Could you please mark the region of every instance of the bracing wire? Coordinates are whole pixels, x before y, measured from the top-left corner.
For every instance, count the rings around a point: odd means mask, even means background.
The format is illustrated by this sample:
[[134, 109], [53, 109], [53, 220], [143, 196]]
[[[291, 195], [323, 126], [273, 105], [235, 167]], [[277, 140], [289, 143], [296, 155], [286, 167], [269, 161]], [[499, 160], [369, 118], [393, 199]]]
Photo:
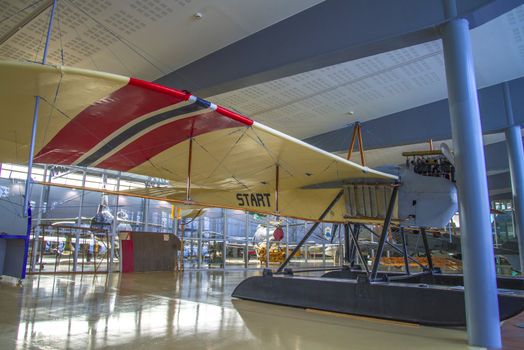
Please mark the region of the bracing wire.
[[107, 46], [108, 51], [113, 55], [120, 64], [126, 70], [128, 75], [131, 76], [133, 75], [132, 71], [129, 68], [124, 62], [110, 47], [111, 46]]
[[9, 20], [14, 17], [30, 8], [34, 7], [34, 6], [43, 1], [44, 0], [39, 0], [19, 10], [13, 14], [5, 17], [0, 20], [0, 24], [4, 23], [5, 21]]
[[75, 3], [74, 1], [70, 0], [69, 3], [71, 4], [86, 16], [96, 23], [98, 25], [104, 29], [118, 40], [143, 59], [156, 69], [162, 74], [166, 74], [166, 72], [139, 51], [143, 51], [135, 44], [125, 39], [113, 31], [105, 25], [96, 19]]
[[[217, 166], [211, 171], [206, 179], [209, 179], [215, 172], [218, 168], [222, 166], [226, 171], [231, 172], [222, 164], [225, 160], [242, 139], [245, 135], [247, 131], [247, 128], [245, 128], [240, 135], [233, 144], [222, 158], [221, 160], [216, 159], [209, 151], [195, 140], [200, 147], [204, 150], [216, 161], [217, 161]], [[237, 132], [239, 131], [234, 131]]]
[[[88, 57], [91, 62], [95, 68], [95, 69], [99, 71], [100, 70], [99, 66], [98, 66], [93, 58], [93, 55], [88, 55]], [[76, 27], [73, 27], [73, 29], [75, 33], [80, 39], [80, 40], [84, 41], [82, 36], [78, 31]]]
[[[60, 82], [57, 88], [53, 102], [50, 101], [44, 97], [40, 96], [41, 100], [48, 104], [52, 109], [54, 111], [56, 110], [58, 113], [70, 121], [74, 119], [72, 117], [63, 111], [55, 105], [56, 100], [57, 96], [59, 90], [57, 89], [61, 86]], [[93, 134], [90, 130], [86, 128], [81, 125], [77, 126], [82, 128], [90, 134], [91, 134], [91, 136], [99, 141], [100, 141], [97, 135]]]
[[[50, 108], [49, 116], [47, 119], [47, 123], [45, 124], [41, 147], [42, 145], [42, 147], [46, 144], [45, 140], [47, 139], [47, 134], [48, 128], [52, 118], [53, 118], [53, 112], [55, 109], [54, 107], [58, 98], [61, 86], [62, 85], [63, 75], [62, 71], [60, 71], [60, 78], [57, 85], [53, 99], [53, 102], [50, 104], [52, 108]], [[47, 103], [48, 103], [47, 100], [43, 100]], [[43, 99], [42, 97], [39, 98]]]
[[58, 4], [62, 4], [57, 1], [57, 19], [59, 35], [60, 54], [61, 62], [62, 67], [64, 64], [64, 54], [62, 37], [61, 20], [61, 15], [62, 13], [61, 8]]
[[254, 141], [260, 144], [272, 160], [274, 164], [279, 164], [280, 169], [287, 173], [290, 177], [295, 177], [295, 176], [288, 168], [288, 167], [292, 168], [286, 163], [281, 160], [277, 160], [277, 157], [273, 155], [273, 154], [265, 144], [256, 131], [253, 127], [250, 127], [250, 130], [252, 130], [256, 137], [256, 139], [252, 137], [252, 136], [248, 134], [248, 138], [249, 137]]
[[[208, 150], [202, 145], [198, 142], [196, 138], [193, 138], [193, 141], [204, 151], [211, 157], [220, 164], [217, 167], [217, 168], [221, 166], [229, 173], [230, 173], [232, 178], [236, 181], [243, 187], [248, 190], [250, 190], [250, 188], [242, 182], [228, 169], [222, 164], [225, 159], [225, 157], [220, 161]], [[235, 146], [238, 141], [244, 136], [245, 132], [245, 130], [237, 141], [228, 152], [226, 155], [226, 157]], [[209, 179], [211, 175], [210, 175], [206, 178]]]
[[37, 62], [38, 55], [40, 51], [40, 48], [42, 45], [44, 37], [45, 37], [47, 25], [46, 27], [45, 23], [49, 23], [52, 12], [52, 8], [48, 10], [48, 15], [47, 20], [44, 24], [44, 28], [42, 31], [42, 33], [38, 44], [36, 48], [35, 55], [33, 61]]

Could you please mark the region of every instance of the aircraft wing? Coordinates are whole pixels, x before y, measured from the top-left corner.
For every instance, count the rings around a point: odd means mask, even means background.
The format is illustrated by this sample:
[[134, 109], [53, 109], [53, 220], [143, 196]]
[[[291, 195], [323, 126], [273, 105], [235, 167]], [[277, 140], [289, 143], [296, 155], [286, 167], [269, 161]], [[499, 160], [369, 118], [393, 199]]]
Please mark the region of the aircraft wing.
[[[123, 171], [171, 180], [174, 188], [146, 189], [138, 195], [204, 206], [216, 206], [269, 213], [276, 213], [275, 196], [278, 181], [279, 215], [316, 220], [338, 192], [338, 188], [322, 188], [322, 184], [348, 181], [395, 182], [397, 177], [358, 165], [275, 130], [237, 113], [184, 92], [137, 79], [79, 69], [30, 63], [0, 62], [0, 100], [3, 108], [0, 120], [0, 162], [27, 163], [35, 97], [41, 96], [34, 160], [38, 163], [85, 166]], [[329, 221], [343, 221], [344, 206], [341, 200], [325, 219]]]

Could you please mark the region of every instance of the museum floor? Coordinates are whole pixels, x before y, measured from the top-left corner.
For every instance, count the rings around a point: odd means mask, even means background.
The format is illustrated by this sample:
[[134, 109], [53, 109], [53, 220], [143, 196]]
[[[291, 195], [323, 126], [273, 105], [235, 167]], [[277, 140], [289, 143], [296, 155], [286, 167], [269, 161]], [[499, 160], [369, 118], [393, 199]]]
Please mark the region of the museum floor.
[[[253, 272], [193, 272], [179, 273], [139, 273], [119, 275], [87, 275], [29, 276], [22, 288], [6, 282], [0, 282], [0, 349], [73, 349], [96, 348], [158, 349], [397, 349], [467, 349], [465, 330], [435, 328], [305, 310], [231, 299], [230, 294], [238, 282]], [[515, 319], [505, 322], [503, 333], [511, 338], [505, 349], [517, 349], [524, 337], [524, 330], [515, 327]]]

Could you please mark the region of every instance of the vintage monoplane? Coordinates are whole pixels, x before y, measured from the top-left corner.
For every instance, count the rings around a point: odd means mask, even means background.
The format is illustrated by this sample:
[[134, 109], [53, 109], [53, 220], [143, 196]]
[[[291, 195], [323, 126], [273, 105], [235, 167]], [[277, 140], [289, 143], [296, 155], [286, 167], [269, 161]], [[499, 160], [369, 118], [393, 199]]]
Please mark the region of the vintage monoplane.
[[[362, 270], [346, 269], [328, 273], [326, 277], [300, 277], [293, 271], [284, 267], [315, 229], [315, 224], [276, 272], [266, 270], [263, 275], [246, 279], [234, 290], [233, 297], [272, 303], [340, 312], [433, 325], [465, 325], [464, 294], [459, 278], [450, 285], [443, 285], [432, 268], [422, 274], [436, 283], [413, 283], [413, 276], [390, 276], [378, 271], [390, 224], [413, 227], [443, 227], [457, 210], [457, 192], [453, 183], [443, 178], [423, 176], [397, 166], [377, 170], [362, 166], [312, 146], [227, 109], [185, 92], [137, 79], [79, 69], [30, 63], [0, 62], [0, 102], [2, 106], [0, 149], [0, 162], [25, 163], [28, 159], [36, 95], [40, 101], [36, 132], [34, 161], [39, 163], [103, 168], [168, 179], [173, 186], [149, 188], [132, 192], [137, 196], [166, 200], [181, 206], [230, 208], [313, 221], [338, 223], [346, 232], [346, 252], [351, 241], [353, 253], [360, 254], [356, 233], [349, 224], [380, 224], [382, 228], [375, 260], [370, 270], [366, 264]], [[501, 319], [510, 317], [524, 310], [524, 300], [517, 292], [520, 280], [509, 284], [518, 286], [511, 291], [499, 288], [499, 304]], [[404, 249], [406, 259], [410, 258]]]

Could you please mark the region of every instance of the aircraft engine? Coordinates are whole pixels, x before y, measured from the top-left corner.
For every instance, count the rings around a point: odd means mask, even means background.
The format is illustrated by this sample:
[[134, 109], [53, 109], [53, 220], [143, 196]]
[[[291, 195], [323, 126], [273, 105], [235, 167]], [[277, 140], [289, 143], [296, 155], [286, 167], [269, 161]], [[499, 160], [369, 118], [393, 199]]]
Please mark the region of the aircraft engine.
[[402, 184], [399, 190], [398, 207], [398, 216], [403, 226], [426, 227], [442, 228], [448, 224], [452, 217], [458, 210], [458, 198], [457, 189], [454, 183], [442, 177], [425, 176], [417, 174], [410, 170], [405, 168], [400, 168], [399, 174]]
[[[458, 210], [458, 196], [455, 184], [447, 178], [436, 176], [421, 175], [406, 167], [394, 166], [380, 167], [380, 171], [393, 174], [400, 177], [400, 186], [397, 200], [394, 210], [393, 218], [399, 221], [402, 226], [444, 228]], [[344, 186], [347, 215], [353, 217], [383, 220], [385, 218], [390, 196], [392, 192], [392, 188], [390, 184], [351, 183]]]

